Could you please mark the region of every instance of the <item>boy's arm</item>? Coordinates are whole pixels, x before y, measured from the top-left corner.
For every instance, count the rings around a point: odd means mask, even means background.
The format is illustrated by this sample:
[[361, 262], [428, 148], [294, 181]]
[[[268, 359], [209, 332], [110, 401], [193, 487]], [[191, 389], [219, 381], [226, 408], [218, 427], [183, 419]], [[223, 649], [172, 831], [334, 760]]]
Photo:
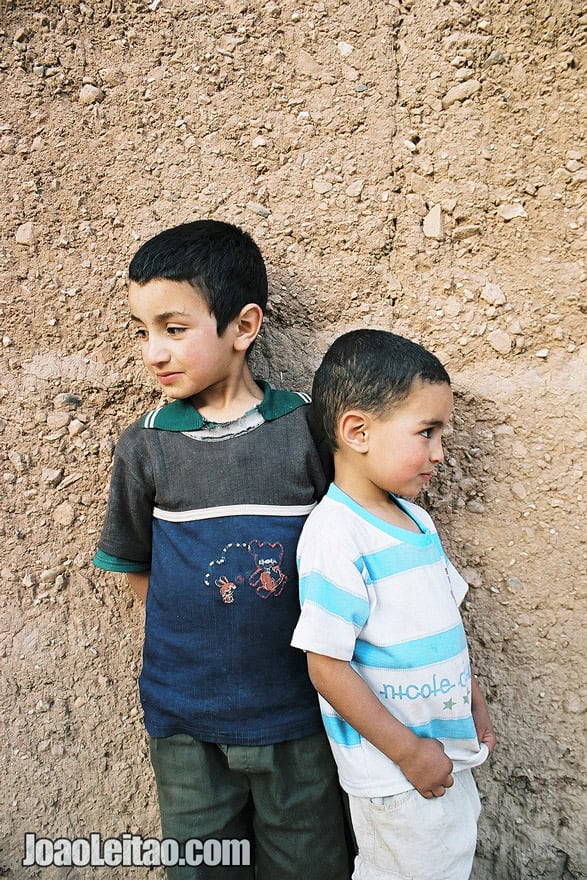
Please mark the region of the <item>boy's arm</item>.
[[496, 736], [491, 722], [488, 708], [484, 697], [481, 691], [478, 683], [476, 677], [472, 674], [471, 683], [471, 710], [479, 742], [487, 745], [490, 754], [492, 754], [496, 744]]
[[149, 583], [149, 571], [141, 571], [143, 572], [127, 573], [128, 582], [133, 590], [142, 601], [145, 602]]
[[425, 798], [439, 797], [445, 794], [445, 790], [453, 785], [452, 762], [445, 753], [443, 745], [438, 740], [418, 737], [390, 714], [363, 680], [352, 668], [348, 662], [308, 651], [307, 656], [310, 677], [314, 686], [342, 718], [398, 766], [420, 794]]

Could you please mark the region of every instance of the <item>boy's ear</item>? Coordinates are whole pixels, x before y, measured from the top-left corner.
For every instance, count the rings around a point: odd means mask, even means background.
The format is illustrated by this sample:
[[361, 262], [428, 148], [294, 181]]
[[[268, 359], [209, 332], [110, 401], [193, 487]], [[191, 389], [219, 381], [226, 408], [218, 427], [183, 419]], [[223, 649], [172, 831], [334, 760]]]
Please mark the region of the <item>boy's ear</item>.
[[353, 410], [344, 413], [341, 418], [339, 424], [339, 433], [341, 442], [354, 451], [362, 454], [367, 452], [369, 447], [369, 416], [361, 411]]
[[241, 310], [235, 321], [236, 325], [236, 333], [234, 341], [234, 346], [237, 351], [246, 351], [254, 341], [260, 331], [263, 319], [263, 310], [256, 304], [252, 303], [244, 306]]

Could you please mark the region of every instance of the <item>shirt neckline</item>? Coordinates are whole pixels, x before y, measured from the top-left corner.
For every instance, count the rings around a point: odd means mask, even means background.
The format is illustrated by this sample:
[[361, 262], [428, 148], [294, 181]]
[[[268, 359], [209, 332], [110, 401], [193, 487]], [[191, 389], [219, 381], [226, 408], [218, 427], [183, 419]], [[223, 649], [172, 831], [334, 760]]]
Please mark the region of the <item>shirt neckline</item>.
[[256, 383], [260, 386], [263, 392], [263, 399], [254, 407], [246, 413], [231, 422], [216, 423], [206, 420], [196, 408], [190, 403], [189, 399], [178, 399], [150, 411], [143, 416], [141, 420], [142, 427], [169, 431], [184, 432], [197, 431], [217, 425], [237, 426], [240, 420], [250, 418], [250, 413], [257, 410], [265, 421], [272, 421], [300, 407], [311, 403], [308, 395], [301, 392], [284, 391], [272, 388], [269, 383], [261, 379], [255, 379]]
[[404, 503], [402, 499], [391, 493], [388, 494], [419, 528], [421, 532], [414, 532], [394, 525], [370, 512], [341, 489], [333, 482], [328, 489], [327, 496], [333, 500], [346, 506], [362, 519], [368, 522], [378, 529], [405, 543], [420, 545], [429, 544], [432, 533], [430, 529], [423, 524], [409, 507]]

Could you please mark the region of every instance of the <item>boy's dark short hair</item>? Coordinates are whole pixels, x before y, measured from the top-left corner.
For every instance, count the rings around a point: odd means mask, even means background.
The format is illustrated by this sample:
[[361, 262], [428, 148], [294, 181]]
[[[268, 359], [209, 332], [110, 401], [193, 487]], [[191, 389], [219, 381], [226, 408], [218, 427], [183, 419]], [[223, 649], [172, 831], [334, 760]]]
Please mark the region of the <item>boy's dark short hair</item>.
[[348, 410], [355, 409], [381, 416], [394, 405], [407, 397], [415, 379], [436, 383], [450, 383], [449, 375], [437, 357], [417, 343], [387, 331], [366, 329], [353, 331], [342, 335], [331, 345], [315, 375], [312, 392], [313, 401], [326, 438], [332, 451], [337, 450], [337, 428], [340, 417]]
[[217, 332], [220, 337], [228, 325], [247, 303], [256, 303], [264, 311], [267, 303], [268, 287], [266, 268], [259, 248], [251, 236], [233, 224], [209, 219], [189, 222], [163, 231], [144, 243], [135, 254], [129, 266], [129, 280], [141, 286], [156, 278], [174, 281], [186, 281], [203, 294], [217, 322]]

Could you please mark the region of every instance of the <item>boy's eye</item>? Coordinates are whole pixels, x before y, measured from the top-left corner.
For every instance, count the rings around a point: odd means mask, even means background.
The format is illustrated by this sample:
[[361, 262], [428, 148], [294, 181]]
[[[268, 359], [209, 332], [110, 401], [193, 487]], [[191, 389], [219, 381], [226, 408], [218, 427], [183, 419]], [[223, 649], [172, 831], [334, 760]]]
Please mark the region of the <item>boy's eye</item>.
[[432, 428], [428, 428], [421, 431], [420, 434], [426, 438], [426, 439], [430, 439], [432, 435], [433, 430]]
[[143, 339], [146, 338], [147, 334], [145, 329], [143, 328], [136, 328], [134, 334], [135, 338], [139, 339]]
[[165, 329], [169, 335], [177, 335], [183, 332], [187, 328], [180, 326], [169, 326]]

